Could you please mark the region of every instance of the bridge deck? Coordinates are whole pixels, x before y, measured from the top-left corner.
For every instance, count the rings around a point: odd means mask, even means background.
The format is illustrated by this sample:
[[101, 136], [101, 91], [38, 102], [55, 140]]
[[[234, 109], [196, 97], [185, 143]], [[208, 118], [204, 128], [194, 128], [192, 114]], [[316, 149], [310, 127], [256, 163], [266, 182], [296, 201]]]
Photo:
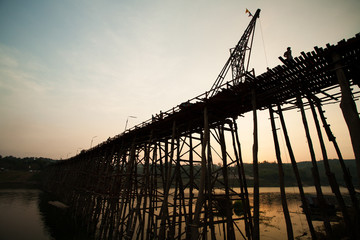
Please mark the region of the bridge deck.
[[341, 41], [336, 45], [327, 44], [326, 49], [315, 47], [313, 52], [304, 53], [290, 61], [279, 58], [284, 64], [276, 67], [254, 78], [248, 76], [244, 82], [233, 86], [228, 82], [222, 85], [220, 91], [212, 97], [208, 97], [208, 92], [189, 100], [186, 107], [180, 107], [180, 105], [162, 114], [161, 118], [150, 119], [105, 142], [98, 145], [92, 149], [95, 149], [107, 144], [115, 142], [125, 144], [131, 144], [136, 136], [136, 142], [142, 142], [147, 140], [151, 134], [153, 139], [169, 138], [172, 133], [173, 122], [176, 122], [177, 134], [181, 135], [189, 131], [193, 132], [202, 129], [203, 125], [203, 110], [205, 106], [208, 108], [210, 125], [222, 122], [231, 117], [235, 118], [240, 115], [252, 110], [252, 92], [255, 91], [257, 105], [257, 109], [263, 109], [274, 104], [295, 103], [294, 98], [299, 94], [303, 95], [308, 93], [315, 94], [322, 93], [322, 102], [336, 100], [339, 93], [334, 95], [326, 92], [337, 87], [338, 83], [335, 72], [335, 67], [336, 62], [333, 61], [334, 54], [338, 54], [341, 59], [340, 63], [348, 79], [352, 80], [351, 84], [355, 84], [359, 85], [360, 59], [360, 33], [353, 38]]

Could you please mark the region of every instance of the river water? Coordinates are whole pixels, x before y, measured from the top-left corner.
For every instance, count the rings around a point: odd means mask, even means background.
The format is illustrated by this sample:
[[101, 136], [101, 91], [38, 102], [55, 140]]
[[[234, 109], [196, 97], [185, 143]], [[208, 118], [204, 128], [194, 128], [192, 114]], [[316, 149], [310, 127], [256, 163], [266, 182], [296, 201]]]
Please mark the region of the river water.
[[76, 228], [75, 222], [66, 214], [66, 210], [49, 204], [51, 202], [55, 200], [49, 195], [37, 189], [0, 189], [0, 240], [42, 240], [53, 239], [58, 240], [85, 239], [89, 239], [85, 232]]
[[36, 190], [9, 189], [0, 189], [0, 239], [40, 239], [51, 239], [49, 233], [43, 223], [42, 217], [38, 207], [38, 202], [40, 191]]
[[[48, 203], [55, 200], [48, 195], [37, 189], [0, 189], [0, 240], [20, 240], [65, 239], [89, 239], [85, 232], [77, 228], [75, 222], [66, 214], [66, 210], [54, 206]], [[286, 238], [286, 227], [282, 211], [279, 188], [260, 188], [260, 223], [261, 239], [282, 239]], [[298, 239], [310, 239], [306, 220], [301, 208], [301, 204], [297, 189], [291, 187], [286, 189], [289, 209], [292, 221], [294, 232], [294, 236]], [[315, 228], [320, 231], [323, 229], [323, 223], [319, 221], [313, 221]], [[305, 187], [306, 194], [315, 194], [315, 189], [312, 187]], [[323, 190], [325, 195], [331, 193], [330, 188], [326, 187]], [[342, 190], [346, 193], [345, 189]]]

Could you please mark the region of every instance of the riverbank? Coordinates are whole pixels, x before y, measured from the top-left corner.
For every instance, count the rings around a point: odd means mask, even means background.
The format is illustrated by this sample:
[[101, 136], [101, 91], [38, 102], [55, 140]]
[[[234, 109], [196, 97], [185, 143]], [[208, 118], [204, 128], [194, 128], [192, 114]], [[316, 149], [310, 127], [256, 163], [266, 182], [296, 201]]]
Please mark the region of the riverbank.
[[16, 170], [7, 170], [0, 172], [0, 189], [9, 188], [39, 188], [41, 185], [41, 181], [40, 172], [35, 172]]

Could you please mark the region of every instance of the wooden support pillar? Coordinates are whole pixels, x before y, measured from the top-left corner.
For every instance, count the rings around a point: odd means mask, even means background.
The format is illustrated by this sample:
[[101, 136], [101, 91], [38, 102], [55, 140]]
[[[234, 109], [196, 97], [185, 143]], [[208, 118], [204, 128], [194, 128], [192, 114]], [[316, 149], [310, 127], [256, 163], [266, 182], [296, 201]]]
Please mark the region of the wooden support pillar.
[[193, 223], [191, 227], [192, 229], [192, 238], [193, 240], [197, 240], [199, 237], [199, 232], [200, 216], [201, 210], [203, 206], [205, 198], [204, 192], [205, 188], [205, 184], [207, 171], [207, 165], [206, 167], [207, 162], [206, 155], [207, 142], [209, 141], [210, 134], [208, 120], [208, 111], [206, 106], [204, 109], [204, 134], [202, 142], [201, 158], [201, 163], [200, 182], [199, 187], [198, 196], [195, 209]]
[[292, 166], [295, 176], [299, 190], [300, 195], [304, 211], [309, 228], [311, 235], [312, 239], [317, 239], [317, 238], [311, 219], [309, 207], [305, 197], [305, 193], [304, 192], [302, 183], [297, 165], [293, 151], [285, 122], [282, 111], [280, 105], [277, 105], [278, 112], [280, 119], [286, 144], [290, 158]]
[[131, 186], [130, 190], [128, 192], [127, 200], [128, 210], [129, 212], [127, 217], [125, 211], [124, 213], [124, 218], [128, 218], [126, 226], [126, 231], [125, 233], [127, 237], [132, 237], [133, 233], [134, 226], [136, 222], [136, 212], [135, 203], [138, 197], [138, 190], [137, 173], [137, 166], [138, 150], [139, 146], [134, 146], [134, 150], [131, 154], [131, 160], [132, 164], [130, 169], [131, 173], [129, 177], [129, 182], [130, 182], [129, 186]]
[[253, 238], [254, 240], [258, 240], [260, 239], [259, 218], [259, 183], [258, 162], [258, 129], [257, 122], [256, 101], [256, 96], [254, 88], [252, 91], [252, 97], [253, 119], [253, 169], [254, 183], [253, 198], [254, 216], [253, 221], [254, 219], [254, 225]]
[[[175, 186], [175, 191], [173, 197], [173, 214], [170, 229], [169, 234], [169, 238], [174, 239], [175, 239], [175, 234], [176, 232], [175, 225], [179, 223], [178, 221], [177, 223], [177, 208], [180, 207], [178, 201], [178, 191], [180, 187], [179, 185], [179, 181], [180, 163], [180, 149], [179, 138], [176, 144], [176, 157], [172, 158], [177, 160], [176, 161], [175, 168], [174, 172], [175, 182], [174, 188]], [[181, 227], [181, 224], [179, 224], [179, 227]]]
[[191, 239], [191, 226], [193, 223], [193, 203], [194, 195], [193, 191], [194, 187], [194, 177], [193, 150], [194, 152], [193, 145], [193, 140], [191, 132], [189, 135], [189, 170], [190, 174], [189, 179], [190, 177], [189, 190], [189, 199], [188, 204], [189, 208], [188, 210], [189, 212], [187, 221], [186, 232], [186, 239], [189, 240]]
[[317, 129], [318, 136], [323, 157], [323, 161], [326, 174], [328, 178], [329, 183], [331, 187], [332, 191], [335, 195], [339, 205], [342, 212], [342, 213], [346, 228], [349, 233], [353, 232], [351, 226], [351, 222], [346, 208], [345, 203], [340, 192], [339, 187], [334, 174], [331, 171], [327, 155], [326, 147], [325, 146], [322, 135], [320, 126], [314, 105], [309, 96], [308, 99], [313, 116], [316, 129]]
[[[179, 225], [178, 228], [178, 232], [177, 239], [182, 239], [184, 232], [186, 235], [186, 230], [187, 226], [186, 225], [188, 222], [188, 207], [187, 203], [185, 199], [185, 193], [184, 189], [185, 189], [181, 172], [182, 167], [180, 165], [180, 158], [181, 156], [179, 152], [178, 158], [178, 162], [179, 170], [177, 173], [177, 180], [179, 187], [179, 203], [180, 201], [179, 208], [178, 221]], [[185, 233], [182, 229], [182, 224], [183, 222], [185, 223]], [[185, 144], [186, 138], [183, 140], [183, 144]], [[184, 221], [181, 219], [184, 217]]]
[[[352, 205], [354, 210], [355, 210], [355, 224], [358, 226], [360, 223], [360, 212], [358, 202], [352, 180], [349, 170], [346, 166], [342, 156], [341, 152], [337, 143], [336, 138], [333, 134], [330, 128], [330, 125], [327, 123], [326, 118], [324, 115], [324, 111], [322, 109], [321, 105], [320, 100], [313, 96], [314, 100], [315, 99], [319, 114], [325, 130], [327, 134], [329, 141], [331, 141], [332, 142], [337, 153], [339, 162], [342, 169], [343, 173], [344, 180], [349, 192], [350, 197], [352, 201]], [[360, 237], [360, 229], [358, 229], [358, 233], [357, 233]]]
[[117, 215], [116, 219], [116, 225], [115, 229], [116, 229], [115, 239], [117, 239], [119, 238], [120, 230], [120, 224], [121, 226], [124, 224], [121, 224], [122, 218], [122, 210], [124, 206], [124, 199], [125, 193], [124, 189], [122, 192], [121, 188], [126, 179], [124, 179], [123, 174], [125, 173], [126, 165], [127, 165], [126, 161], [127, 153], [127, 149], [123, 149], [122, 153], [123, 154], [118, 157], [121, 158], [121, 166], [117, 171], [119, 181], [118, 190], [120, 191], [119, 196], [119, 200], [117, 204], [117, 208], [116, 215]]
[[150, 177], [149, 182], [150, 180], [149, 193], [149, 202], [149, 209], [147, 223], [146, 235], [145, 239], [149, 239], [154, 238], [154, 232], [157, 232], [152, 229], [156, 229], [154, 223], [154, 214], [155, 204], [157, 200], [156, 194], [157, 190], [156, 184], [157, 178], [156, 168], [157, 152], [157, 146], [158, 146], [157, 142], [153, 142], [153, 152], [150, 171]]
[[[159, 240], [166, 239], [165, 232], [166, 234], [166, 221], [169, 221], [168, 216], [168, 204], [169, 190], [171, 186], [172, 182], [171, 174], [172, 170], [172, 164], [174, 153], [174, 149], [176, 133], [176, 123], [175, 121], [173, 122], [172, 133], [171, 145], [170, 158], [168, 164], [166, 175], [166, 179], [164, 193], [164, 199], [162, 205], [160, 214], [161, 218], [159, 236]], [[168, 153], [166, 150], [165, 154], [168, 155]], [[167, 146], [167, 145], [168, 144], [164, 145]], [[167, 159], [166, 156], [165, 159]]]
[[340, 107], [342, 111], [343, 115], [349, 131], [356, 161], [357, 172], [358, 178], [358, 183], [360, 187], [360, 120], [356, 105], [353, 99], [351, 90], [349, 82], [346, 78], [345, 74], [340, 63], [341, 59], [340, 54], [334, 53], [332, 57], [333, 61], [335, 64], [336, 74], [339, 84], [341, 91], [341, 100]]
[[205, 219], [209, 219], [208, 225], [209, 225], [211, 235], [211, 239], [214, 240], [216, 239], [215, 232], [213, 215], [214, 217], [213, 210], [213, 194], [212, 189], [213, 191], [212, 176], [212, 164], [213, 166], [211, 150], [210, 133], [210, 128], [209, 130], [209, 134], [207, 144], [207, 172], [206, 189], [206, 193], [208, 205], [207, 203], [206, 207], [206, 215]]
[[241, 147], [237, 131], [238, 131], [236, 121], [234, 118], [231, 125], [230, 126], [232, 134], [232, 138], [234, 151], [236, 157], [236, 161], [239, 179], [240, 185], [241, 195], [241, 199], [244, 210], [244, 218], [246, 235], [248, 239], [251, 239], [252, 233], [252, 223], [249, 202], [246, 179], [243, 162], [242, 160]]
[[[123, 196], [121, 202], [120, 209], [121, 219], [119, 222], [120, 229], [119, 232], [119, 237], [122, 238], [126, 236], [125, 232], [128, 225], [130, 221], [125, 221], [126, 218], [127, 220], [127, 213], [130, 212], [129, 207], [130, 209], [130, 204], [133, 186], [132, 181], [134, 164], [135, 160], [135, 144], [134, 142], [129, 150], [129, 155], [127, 156], [128, 160], [126, 164], [126, 174], [123, 180], [124, 180], [124, 187], [127, 186], [124, 190]], [[120, 223], [121, 220], [121, 225]]]
[[279, 176], [280, 186], [281, 198], [284, 216], [286, 224], [287, 229], [287, 233], [288, 239], [294, 239], [292, 225], [286, 199], [285, 187], [284, 174], [281, 156], [279, 144], [277, 135], [276, 131], [277, 131], [275, 123], [273, 110], [271, 106], [269, 106], [270, 119], [272, 128], [274, 142], [276, 155], [278, 166]]
[[312, 142], [308, 125], [305, 112], [303, 105], [303, 103], [299, 94], [297, 97], [297, 102], [298, 106], [300, 109], [305, 132], [310, 153], [311, 157], [312, 165], [313, 165], [312, 170], [314, 181], [315, 189], [316, 187], [317, 198], [319, 202], [321, 214], [323, 218], [326, 232], [331, 239], [333, 235], [331, 226], [325, 210], [326, 202], [323, 195], [320, 182], [320, 178], [318, 169], [314, 150]]
[[[148, 213], [150, 212], [146, 211], [147, 207], [147, 202], [150, 198], [150, 202], [152, 199], [151, 198], [151, 193], [152, 195], [151, 189], [150, 174], [150, 156], [151, 152], [152, 138], [153, 132], [151, 132], [150, 136], [149, 141], [144, 147], [144, 155], [145, 153], [144, 160], [143, 174], [142, 183], [142, 190], [143, 200], [142, 215], [141, 219], [140, 216], [141, 210], [139, 210], [139, 220], [141, 225], [140, 228], [141, 239], [144, 239], [144, 235], [146, 234], [146, 230], [148, 229], [150, 225], [149, 221], [145, 222], [146, 216], [146, 214], [150, 214]], [[151, 207], [151, 201], [150, 204], [149, 208]]]
[[219, 126], [219, 137], [221, 148], [223, 164], [222, 170], [225, 189], [225, 199], [226, 203], [225, 208], [226, 223], [227, 231], [227, 239], [232, 240], [236, 239], [235, 238], [234, 229], [232, 218], [232, 213], [231, 202], [229, 194], [229, 183], [228, 172], [227, 155], [225, 139], [224, 134], [224, 126], [222, 125], [223, 126]]

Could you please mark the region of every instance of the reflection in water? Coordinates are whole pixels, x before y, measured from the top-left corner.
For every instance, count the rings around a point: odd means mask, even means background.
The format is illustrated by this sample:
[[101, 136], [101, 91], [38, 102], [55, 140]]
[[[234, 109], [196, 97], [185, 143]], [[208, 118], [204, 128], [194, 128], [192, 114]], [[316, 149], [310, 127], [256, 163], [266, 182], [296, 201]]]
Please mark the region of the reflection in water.
[[68, 209], [60, 208], [49, 204], [49, 201], [55, 201], [55, 198], [49, 194], [44, 192], [39, 192], [39, 198], [38, 205], [42, 220], [47, 231], [52, 238], [57, 240], [78, 239], [90, 239], [90, 237], [86, 234], [85, 230], [78, 226], [78, 225], [74, 219], [70, 217]]
[[[282, 239], [286, 238], [286, 225], [283, 212], [280, 192], [279, 188], [274, 188], [270, 187], [268, 188], [260, 188], [260, 235], [261, 239]], [[300, 197], [297, 187], [286, 187], [286, 197], [291, 219], [295, 239], [311, 239], [311, 237], [306, 218], [301, 207], [302, 203]], [[323, 194], [328, 202], [335, 204], [336, 202], [335, 198], [333, 195], [330, 187], [322, 187]], [[313, 219], [312, 224], [313, 222], [314, 227], [317, 232], [324, 233], [324, 226], [322, 221], [317, 221]], [[342, 193], [346, 204], [349, 205], [351, 204], [349, 196], [347, 193], [347, 189], [341, 186], [340, 190]], [[315, 196], [316, 192], [314, 187], [304, 187], [305, 195], [310, 196]], [[337, 225], [336, 218], [334, 220], [331, 225]], [[250, 202], [253, 203], [252, 195], [250, 195]]]
[[57, 240], [86, 239], [92, 239], [80, 228], [78, 228], [74, 221], [68, 215], [67, 211], [48, 204], [49, 201], [54, 200], [51, 196], [39, 190], [33, 189], [0, 189], [0, 240], [34, 240], [44, 240], [53, 239]]
[[[265, 193], [260, 193], [260, 233], [261, 239], [281, 239], [286, 238], [286, 225], [282, 208], [281, 197], [279, 193], [274, 193], [269, 192]], [[300, 198], [298, 194], [287, 193], [287, 202], [290, 213], [294, 235], [295, 239], [311, 239], [311, 236], [309, 232], [307, 223], [306, 218], [302, 211]], [[313, 222], [315, 228], [322, 229], [322, 222]]]
[[37, 207], [38, 196], [40, 191], [31, 189], [0, 189], [0, 239], [9, 239], [13, 240], [34, 239], [50, 239], [42, 224], [41, 217]]

